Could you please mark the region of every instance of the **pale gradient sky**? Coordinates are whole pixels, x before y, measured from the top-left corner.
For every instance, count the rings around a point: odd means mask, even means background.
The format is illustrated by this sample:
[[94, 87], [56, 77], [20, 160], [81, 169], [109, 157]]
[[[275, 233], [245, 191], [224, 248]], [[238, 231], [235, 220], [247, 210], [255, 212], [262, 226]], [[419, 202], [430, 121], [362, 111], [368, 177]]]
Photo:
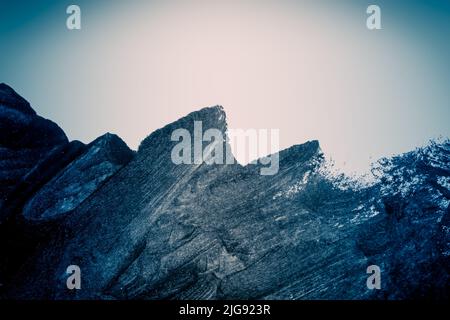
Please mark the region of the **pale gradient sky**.
[[[227, 113], [229, 128], [280, 128], [281, 149], [313, 139], [319, 140], [323, 151], [346, 171], [365, 172], [371, 162], [381, 157], [407, 151], [439, 136], [450, 137], [450, 1], [263, 1], [190, 1], [59, 1], [43, 0], [36, 3], [0, 0], [0, 81], [9, 84], [28, 100], [38, 113], [58, 123], [70, 138], [88, 142], [106, 132], [117, 133], [135, 150], [141, 140], [156, 129], [202, 107], [222, 104]], [[68, 31], [65, 25], [66, 7], [72, 3], [80, 5], [82, 12], [82, 31]], [[382, 31], [369, 31], [366, 27], [366, 9], [369, 4], [378, 4], [382, 11]]]

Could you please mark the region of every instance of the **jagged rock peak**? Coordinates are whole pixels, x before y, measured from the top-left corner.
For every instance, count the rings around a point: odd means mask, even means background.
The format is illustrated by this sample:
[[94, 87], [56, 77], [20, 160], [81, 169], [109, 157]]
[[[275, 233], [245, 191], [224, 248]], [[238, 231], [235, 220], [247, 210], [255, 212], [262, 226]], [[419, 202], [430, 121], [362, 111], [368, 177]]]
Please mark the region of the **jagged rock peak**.
[[22, 113], [30, 115], [36, 115], [36, 112], [33, 110], [28, 102], [9, 86], [4, 83], [0, 83], [0, 105], [5, 107], [19, 111]]
[[134, 152], [128, 146], [120, 137], [115, 134], [108, 132], [101, 136], [96, 139], [89, 144], [88, 147], [97, 146], [102, 148], [106, 148], [108, 151], [108, 155], [111, 161], [118, 163], [125, 164], [129, 162], [134, 156]]
[[227, 129], [226, 116], [225, 112], [222, 106], [217, 105], [212, 107], [207, 107], [191, 113], [155, 131], [145, 138], [141, 143], [137, 152], [140, 153], [145, 149], [151, 147], [154, 143], [158, 143], [159, 139], [164, 138], [164, 139], [168, 138], [170, 142], [170, 137], [173, 131], [177, 129], [185, 129], [193, 133], [194, 121], [201, 121], [203, 130], [206, 130], [210, 128], [215, 128], [225, 133]]
[[322, 155], [322, 151], [318, 140], [311, 140], [301, 144], [297, 144], [290, 147], [286, 149], [280, 151], [280, 157], [285, 159], [295, 158], [292, 160], [300, 161], [299, 156], [301, 158], [308, 159], [318, 155]]

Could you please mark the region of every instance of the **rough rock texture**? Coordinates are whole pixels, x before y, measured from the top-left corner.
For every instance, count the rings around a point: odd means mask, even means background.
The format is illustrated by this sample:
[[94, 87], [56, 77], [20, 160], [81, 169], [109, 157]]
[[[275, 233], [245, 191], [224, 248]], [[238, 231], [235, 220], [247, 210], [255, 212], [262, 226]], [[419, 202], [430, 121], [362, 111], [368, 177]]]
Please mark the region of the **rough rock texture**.
[[85, 151], [85, 145], [78, 141], [72, 141], [72, 142], [55, 147], [52, 149], [43, 157], [18, 181], [13, 190], [9, 193], [8, 198], [4, 203], [2, 210], [3, 216], [6, 217], [16, 219], [20, 219], [24, 218], [23, 207], [28, 200], [50, 180], [77, 157]]
[[3, 253], [0, 257], [0, 288], [8, 282], [17, 269], [36, 248], [37, 243], [46, 243], [58, 225], [54, 220], [68, 213], [99, 188], [111, 176], [132, 159], [134, 154], [119, 137], [111, 134], [105, 134], [87, 146], [78, 141], [69, 142], [64, 133], [56, 124], [37, 115], [27, 102], [8, 86], [0, 83], [0, 249]]
[[56, 124], [37, 115], [27, 102], [12, 89], [4, 84], [0, 84], [0, 196], [0, 225], [7, 218], [3, 209], [5, 202], [10, 201], [10, 195], [21, 181], [24, 176], [40, 161], [44, 158], [54, 149], [68, 144], [67, 138], [64, 133]]
[[[317, 140], [294, 146], [279, 153], [280, 171], [272, 176], [260, 176], [260, 165], [218, 164], [173, 164], [170, 153], [178, 141], [171, 141], [171, 134], [176, 129], [182, 128], [194, 133], [194, 121], [202, 121], [203, 129], [214, 128], [226, 132], [225, 113], [221, 107], [202, 109], [156, 131], [144, 140], [133, 158], [119, 137], [105, 136], [92, 143], [85, 152], [35, 193], [22, 210], [24, 221], [34, 233], [51, 230], [20, 264], [16, 271], [7, 278], [1, 290], [4, 298], [44, 299], [361, 299], [448, 298], [449, 276], [449, 141], [383, 161], [377, 167], [378, 181], [370, 186], [362, 187], [343, 177], [330, 176], [324, 168], [324, 159]], [[366, 268], [373, 263], [382, 268], [382, 290], [368, 290]], [[74, 264], [80, 266], [82, 273], [82, 290], [66, 289], [67, 267]], [[95, 151], [98, 145], [110, 141], [119, 156], [111, 158]], [[118, 164], [106, 177], [102, 168]], [[35, 221], [45, 221], [44, 227]]]
[[87, 150], [72, 162], [50, 181], [45, 185], [28, 201], [23, 210], [23, 214], [25, 218], [37, 222], [52, 220], [70, 212], [86, 199], [104, 183], [109, 178], [132, 159], [134, 154], [118, 136], [109, 133], [100, 137], [87, 146]]
[[383, 160], [376, 169], [381, 181], [378, 186], [379, 190], [378, 197], [373, 200], [372, 209], [382, 213], [369, 222], [369, 227], [362, 230], [359, 245], [370, 261], [381, 266], [387, 275], [383, 285], [385, 289], [377, 293], [377, 297], [387, 299], [405, 299], [411, 297], [431, 299], [436, 298], [449, 298], [450, 278], [450, 217], [449, 213], [450, 195], [450, 141], [440, 144], [433, 143], [427, 147], [392, 158]]

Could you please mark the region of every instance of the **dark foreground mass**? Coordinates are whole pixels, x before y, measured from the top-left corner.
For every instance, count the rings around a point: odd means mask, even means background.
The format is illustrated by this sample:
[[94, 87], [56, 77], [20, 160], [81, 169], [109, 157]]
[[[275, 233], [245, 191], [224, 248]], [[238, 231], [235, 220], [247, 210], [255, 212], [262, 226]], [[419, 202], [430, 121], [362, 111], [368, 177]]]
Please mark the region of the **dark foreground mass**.
[[[446, 140], [378, 163], [375, 167], [376, 183], [363, 187], [346, 178], [327, 175], [318, 141], [311, 141], [280, 152], [280, 171], [273, 176], [261, 176], [258, 165], [175, 165], [171, 160], [171, 150], [176, 143], [170, 140], [173, 129], [185, 128], [192, 132], [194, 120], [202, 121], [204, 130], [212, 127], [226, 132], [225, 114], [221, 107], [204, 108], [154, 132], [142, 142], [137, 152], [131, 151], [117, 135], [106, 134], [87, 145], [77, 141], [69, 142], [63, 131], [54, 123], [38, 116], [26, 101], [3, 83], [0, 88], [0, 290], [3, 299], [409, 299], [449, 299], [449, 256], [450, 143]], [[68, 265], [80, 265], [82, 289], [69, 291], [66, 286]], [[368, 265], [378, 265], [381, 269], [381, 290], [369, 290], [366, 285]]]

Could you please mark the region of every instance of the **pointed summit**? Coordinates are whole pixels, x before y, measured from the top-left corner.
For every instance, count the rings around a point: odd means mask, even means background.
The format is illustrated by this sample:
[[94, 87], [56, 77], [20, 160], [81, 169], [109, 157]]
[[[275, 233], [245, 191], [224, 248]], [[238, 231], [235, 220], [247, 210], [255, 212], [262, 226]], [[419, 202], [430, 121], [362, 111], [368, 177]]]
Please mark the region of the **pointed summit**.
[[191, 113], [174, 122], [167, 125], [162, 128], [157, 130], [152, 133], [142, 141], [139, 147], [139, 153], [151, 146], [160, 139], [165, 139], [170, 142], [172, 132], [177, 129], [187, 129], [192, 135], [194, 131], [194, 122], [198, 121], [202, 122], [203, 131], [210, 129], [217, 129], [224, 133], [224, 138], [227, 129], [226, 116], [225, 112], [222, 106], [216, 106], [212, 107], [207, 107]]

